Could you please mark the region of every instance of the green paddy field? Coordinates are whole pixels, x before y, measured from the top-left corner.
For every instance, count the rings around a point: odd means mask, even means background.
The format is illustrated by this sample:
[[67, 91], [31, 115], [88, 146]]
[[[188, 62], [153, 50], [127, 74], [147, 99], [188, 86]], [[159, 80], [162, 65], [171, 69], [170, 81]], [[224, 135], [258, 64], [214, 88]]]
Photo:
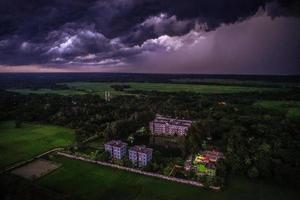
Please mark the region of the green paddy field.
[[224, 191], [216, 192], [196, 187], [167, 181], [155, 178], [149, 177], [101, 166], [96, 165], [77, 160], [73, 160], [61, 157], [54, 157], [53, 161], [61, 163], [62, 167], [38, 180], [36, 183], [47, 188], [66, 195], [72, 199], [106, 199], [110, 200], [114, 199], [131, 200], [167, 200], [199, 200], [203, 199], [218, 200], [251, 200], [255, 199], [268, 200], [275, 200], [298, 199], [299, 194], [295, 191], [281, 187], [271, 185], [258, 181], [253, 181], [241, 178], [231, 178], [229, 186]]
[[0, 122], [0, 169], [8, 165], [24, 160], [29, 159], [37, 155], [57, 147], [66, 147], [74, 142], [75, 136], [73, 130], [59, 126], [45, 125], [24, 123], [21, 128], [15, 128], [15, 123], [12, 121], [7, 121], [5, 122]]
[[[163, 200], [167, 199], [170, 200], [199, 200], [203, 199], [220, 200], [250, 200], [254, 199], [273, 200], [298, 199], [300, 193], [288, 188], [272, 185], [259, 181], [253, 181], [248, 179], [237, 177], [230, 178], [228, 186], [224, 188], [224, 191], [216, 192], [202, 188], [196, 187], [132, 173], [76, 160], [69, 159], [59, 156], [50, 156], [51, 161], [61, 164], [60, 168], [32, 182], [27, 180], [23, 180], [23, 190], [30, 190], [30, 185], [32, 184], [45, 189], [46, 193], [52, 194], [61, 195], [70, 199], [82, 200], [87, 199], [101, 199], [148, 200], [152, 199]], [[16, 129], [13, 121], [0, 122], [0, 146], [1, 150], [0, 159], [0, 166], [3, 167], [12, 163], [30, 158], [36, 155], [56, 147], [61, 147], [70, 145], [74, 140], [74, 135], [72, 130], [58, 126], [31, 124], [23, 124], [22, 128]], [[14, 175], [7, 174], [5, 180], [0, 176], [0, 180], [14, 181]], [[102, 142], [100, 138], [93, 144], [98, 146], [96, 142]], [[25, 191], [21, 191], [21, 193], [28, 193]], [[11, 181], [10, 184], [15, 184]]]
[[300, 102], [298, 101], [293, 101], [281, 100], [283, 101], [276, 100], [278, 101], [272, 100], [260, 100], [255, 103], [254, 106], [259, 107], [266, 109], [275, 111], [276, 112], [280, 112], [284, 114], [288, 119], [300, 119]]
[[[223, 85], [183, 84], [175, 83], [177, 84], [165, 83], [140, 83], [136, 82], [122, 83], [98, 82], [72, 82], [70, 83], [64, 83], [70, 88], [65, 90], [40, 89], [36, 90], [24, 89], [11, 89], [7, 91], [10, 91], [25, 94], [48, 94], [71, 95], [76, 95], [93, 94], [97, 95], [104, 96], [105, 91], [110, 91], [112, 96], [121, 95], [128, 95], [128, 92], [137, 90], [140, 91], [148, 91], [171, 92], [190, 92], [206, 94], [226, 94], [230, 93], [261, 92], [279, 90], [283, 90], [279, 88], [247, 86]], [[123, 91], [116, 91], [110, 86], [114, 84], [123, 84], [130, 85], [130, 88], [126, 89]]]

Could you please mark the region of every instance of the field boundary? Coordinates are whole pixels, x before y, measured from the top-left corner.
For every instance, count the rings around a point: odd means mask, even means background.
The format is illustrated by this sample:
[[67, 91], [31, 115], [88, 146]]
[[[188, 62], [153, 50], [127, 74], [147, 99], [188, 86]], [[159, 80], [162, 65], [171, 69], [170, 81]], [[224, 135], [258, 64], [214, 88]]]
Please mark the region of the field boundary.
[[55, 148], [53, 149], [52, 149], [48, 151], [33, 157], [34, 158], [31, 158], [27, 160], [22, 161], [6, 167], [2, 170], [1, 169], [0, 174], [10, 171], [14, 169], [22, 166], [33, 161], [42, 157], [48, 154], [55, 152], [64, 150], [64, 148]]
[[[7, 167], [0, 171], [0, 174], [10, 171], [22, 166], [51, 153], [55, 153], [58, 155], [63, 156], [68, 158], [82, 161], [94, 164], [100, 165], [117, 169], [125, 171], [142, 175], [147, 176], [163, 179], [169, 181], [185, 184], [198, 187], [204, 187], [204, 185], [200, 182], [183, 179], [172, 177], [167, 176], [160, 174], [149, 172], [144, 171], [137, 169], [122, 166], [105, 162], [99, 161], [97, 161], [80, 156], [73, 155], [65, 152], [61, 152], [65, 149], [63, 148], [55, 148], [53, 149], [38, 155], [34, 157], [24, 161], [22, 161]], [[218, 191], [220, 190], [220, 187], [209, 186], [209, 188]]]
[[[186, 184], [199, 187], [203, 187], [204, 186], [202, 183], [194, 181], [177, 178], [167, 176], [159, 174], [148, 172], [147, 172], [140, 170], [126, 167], [104, 162], [98, 161], [93, 160], [79, 156], [74, 155], [63, 152], [57, 151], [57, 155], [63, 156], [69, 158], [77, 160], [79, 160], [91, 163], [100, 165], [114, 168], [130, 172], [147, 176], [154, 177], [166, 180], [175, 182], [180, 183]], [[217, 190], [220, 188], [210, 188], [213, 189]]]

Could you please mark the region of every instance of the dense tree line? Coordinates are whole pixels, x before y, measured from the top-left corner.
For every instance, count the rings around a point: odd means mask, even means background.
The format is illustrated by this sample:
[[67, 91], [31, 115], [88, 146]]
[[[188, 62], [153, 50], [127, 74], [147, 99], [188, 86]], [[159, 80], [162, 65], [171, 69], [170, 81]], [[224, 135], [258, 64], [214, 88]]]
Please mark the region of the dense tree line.
[[109, 87], [111, 87], [116, 91], [123, 91], [130, 88], [130, 85], [126, 84], [114, 84]]
[[[202, 84], [223, 85], [228, 83], [228, 85], [253, 86], [262, 86], [264, 87], [272, 85], [274, 87], [282, 85], [286, 86], [290, 86], [300, 82], [299, 76], [282, 76], [242, 75], [208, 75], [186, 74], [139, 74], [129, 73], [131, 74], [123, 73], [2, 73], [0, 76], [0, 89], [17, 88], [25, 88], [36, 89], [40, 88], [61, 89], [66, 89], [65, 85], [55, 83], [76, 82], [118, 82], [122, 83], [127, 82], [145, 82], [176, 83], [178, 82], [188, 84]], [[243, 83], [238, 83], [238, 81], [243, 81]]]
[[206, 117], [200, 120], [191, 127], [186, 142], [187, 151], [195, 153], [204, 148], [208, 145], [219, 146], [226, 156], [226, 164], [234, 174], [244, 174], [251, 178], [260, 178], [271, 179], [283, 184], [290, 184], [294, 186], [299, 186], [300, 170], [300, 119], [288, 119], [281, 113], [248, 106], [237, 105], [229, 106], [217, 106], [212, 109]]
[[[183, 157], [192, 153], [196, 153], [210, 145], [219, 147], [226, 155], [226, 165], [231, 173], [243, 174], [252, 178], [258, 178], [273, 179], [283, 184], [299, 185], [300, 171], [300, 130], [299, 119], [287, 119], [281, 112], [258, 108], [251, 105], [258, 99], [289, 100], [300, 100], [300, 93], [296, 89], [285, 92], [273, 92], [217, 95], [218, 94], [204, 95], [184, 92], [176, 93], [149, 92], [133, 91], [136, 95], [115, 97], [108, 103], [98, 96], [94, 95], [71, 96], [49, 95], [22, 95], [4, 91], [0, 91], [0, 120], [15, 120], [19, 123], [23, 121], [57, 124], [76, 129], [76, 138], [79, 143], [85, 139], [96, 134], [100, 134], [107, 140], [116, 138], [125, 140], [143, 126], [148, 128], [149, 121], [153, 119], [156, 113], [181, 118], [197, 120], [191, 128], [184, 144]], [[167, 167], [168, 161], [158, 154], [151, 167], [153, 171], [165, 169], [162, 173], [168, 173]], [[164, 168], [157, 166], [165, 164]]]

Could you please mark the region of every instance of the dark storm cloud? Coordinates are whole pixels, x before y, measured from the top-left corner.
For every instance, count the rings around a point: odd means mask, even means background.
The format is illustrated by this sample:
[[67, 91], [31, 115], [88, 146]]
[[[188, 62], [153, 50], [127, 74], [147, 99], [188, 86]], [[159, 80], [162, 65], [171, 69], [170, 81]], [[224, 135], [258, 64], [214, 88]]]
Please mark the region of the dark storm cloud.
[[[299, 54], [300, 44], [299, 29], [300, 25], [300, 21], [295, 18], [290, 19], [286, 18], [277, 18], [273, 20], [264, 14], [256, 16], [246, 21], [226, 26], [222, 26], [213, 31], [205, 33], [190, 33], [180, 38], [168, 37], [163, 39], [170, 43], [182, 45], [178, 51], [171, 51], [148, 56], [148, 60], [135, 65], [146, 65], [143, 67], [137, 67], [132, 69], [132, 71], [160, 73], [166, 73], [170, 71], [181, 73], [187, 71], [190, 73], [197, 73], [201, 70], [201, 73], [254, 74], [299, 74], [299, 69], [300, 58]], [[194, 41], [199, 40], [191, 45], [183, 41], [188, 39]]]
[[57, 66], [61, 67], [74, 65], [115, 66], [128, 65], [139, 62], [150, 57], [154, 54], [178, 50], [194, 44], [199, 40], [203, 32], [212, 32], [225, 24], [234, 24], [250, 18], [256, 14], [260, 8], [272, 18], [283, 16], [299, 17], [299, 0], [279, 0], [275, 1], [269, 0], [191, 0], [187, 1], [183, 0], [54, 0], [50, 1], [40, 0], [0, 0], [0, 65], [28, 65], [33, 64]]

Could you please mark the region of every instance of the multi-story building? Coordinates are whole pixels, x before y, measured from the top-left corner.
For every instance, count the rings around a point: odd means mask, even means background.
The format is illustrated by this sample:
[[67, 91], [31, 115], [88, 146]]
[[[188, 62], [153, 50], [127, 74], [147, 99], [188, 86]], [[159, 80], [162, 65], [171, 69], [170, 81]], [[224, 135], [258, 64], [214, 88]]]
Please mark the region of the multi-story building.
[[189, 128], [193, 122], [194, 121], [189, 120], [177, 119], [166, 117], [164, 117], [160, 115], [156, 115], [156, 118], [152, 121], [149, 124], [151, 133], [157, 135], [175, 135], [184, 136], [186, 135]]
[[153, 150], [151, 148], [147, 148], [143, 145], [144, 146], [134, 146], [129, 149], [129, 158], [134, 164], [139, 166], [140, 167], [146, 166], [151, 160], [152, 158], [152, 154]]
[[105, 151], [109, 152], [113, 158], [117, 159], [121, 159], [126, 155], [127, 147], [127, 143], [125, 143], [119, 140], [112, 140], [105, 144]]

